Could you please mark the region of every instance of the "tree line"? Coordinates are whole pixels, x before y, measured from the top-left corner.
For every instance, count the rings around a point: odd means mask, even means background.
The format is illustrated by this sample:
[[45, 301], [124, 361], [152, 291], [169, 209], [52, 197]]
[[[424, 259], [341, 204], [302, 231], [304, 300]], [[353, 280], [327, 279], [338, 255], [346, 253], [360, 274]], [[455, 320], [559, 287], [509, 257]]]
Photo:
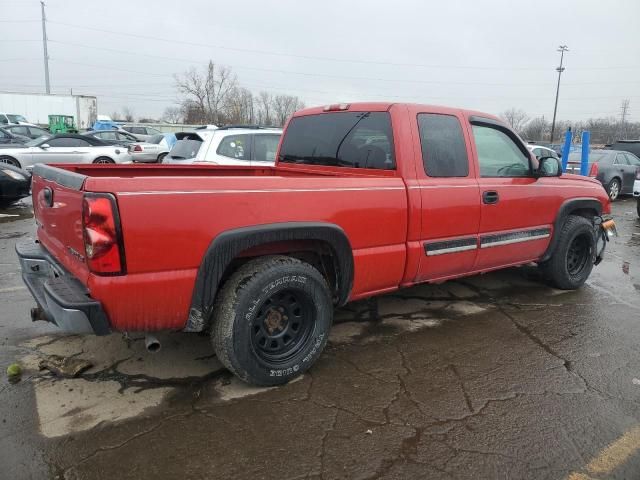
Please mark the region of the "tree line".
[[227, 125], [232, 124], [258, 124], [266, 126], [283, 126], [289, 116], [305, 106], [299, 97], [291, 95], [279, 95], [264, 91], [255, 94], [246, 88], [240, 85], [235, 74], [229, 67], [216, 65], [211, 59], [207, 66], [200, 70], [192, 68], [182, 74], [175, 75], [175, 86], [179, 96], [179, 106], [166, 108], [162, 119], [170, 123]]
[[[574, 141], [580, 142], [582, 131], [590, 131], [592, 144], [601, 145], [609, 144], [621, 139], [640, 139], [640, 122], [629, 122], [617, 117], [612, 116], [601, 118], [591, 118], [586, 120], [573, 122], [564, 120], [556, 121], [554, 137], [554, 143], [563, 143], [565, 133], [570, 127], [573, 134]], [[512, 108], [501, 113], [500, 117], [508, 124], [526, 141], [540, 141], [549, 142], [551, 129], [551, 121], [543, 117], [529, 117], [524, 110]]]

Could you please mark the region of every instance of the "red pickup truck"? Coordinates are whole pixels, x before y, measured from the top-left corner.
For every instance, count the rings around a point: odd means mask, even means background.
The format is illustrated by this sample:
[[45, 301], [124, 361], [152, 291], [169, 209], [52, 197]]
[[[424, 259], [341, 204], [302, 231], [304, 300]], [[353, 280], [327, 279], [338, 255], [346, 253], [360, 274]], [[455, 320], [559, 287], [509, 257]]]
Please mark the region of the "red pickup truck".
[[465, 110], [411, 104], [361, 103], [312, 108], [297, 112], [286, 125], [274, 168], [178, 166], [36, 165], [33, 174], [33, 197], [38, 240], [17, 244], [24, 279], [37, 302], [31, 318], [51, 321], [67, 331], [102, 334], [115, 331], [146, 332], [158, 330], [210, 331], [216, 355], [235, 375], [258, 386], [283, 383], [310, 368], [326, 344], [335, 306], [423, 282], [436, 282], [537, 261], [553, 285], [566, 290], [580, 287], [601, 258], [613, 223], [601, 216], [611, 212], [607, 194], [597, 180], [562, 173], [556, 158], [535, 159], [515, 133], [494, 116]]

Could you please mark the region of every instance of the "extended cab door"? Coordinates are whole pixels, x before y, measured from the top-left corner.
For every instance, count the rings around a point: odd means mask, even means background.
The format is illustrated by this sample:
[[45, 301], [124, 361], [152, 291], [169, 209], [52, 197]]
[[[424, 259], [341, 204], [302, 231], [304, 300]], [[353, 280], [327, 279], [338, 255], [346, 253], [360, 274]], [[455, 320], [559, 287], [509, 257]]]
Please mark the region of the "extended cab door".
[[484, 270], [536, 260], [544, 253], [550, 241], [553, 221], [561, 200], [561, 193], [554, 184], [555, 178], [537, 178], [533, 175], [534, 159], [522, 141], [507, 127], [492, 119], [471, 116], [468, 125], [472, 135], [479, 176], [478, 180], [481, 202], [480, 229], [480, 246], [474, 270]]
[[480, 216], [480, 198], [475, 166], [469, 144], [468, 133], [463, 126], [464, 118], [461, 114], [452, 114], [449, 109], [447, 113], [429, 112], [418, 112], [412, 120], [414, 127], [414, 136], [419, 142], [413, 142], [421, 149], [416, 155], [416, 170], [422, 205], [421, 212], [422, 254], [418, 269], [416, 282], [452, 277], [472, 271], [477, 253]]

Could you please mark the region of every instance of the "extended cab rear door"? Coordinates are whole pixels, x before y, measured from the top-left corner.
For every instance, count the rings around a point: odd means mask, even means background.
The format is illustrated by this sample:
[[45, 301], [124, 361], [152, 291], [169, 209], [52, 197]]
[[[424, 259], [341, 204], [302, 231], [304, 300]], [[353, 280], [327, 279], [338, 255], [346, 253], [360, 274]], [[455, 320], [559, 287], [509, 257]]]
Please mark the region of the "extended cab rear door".
[[470, 116], [467, 125], [473, 139], [474, 156], [477, 160], [478, 182], [480, 188], [481, 208], [479, 235], [480, 245], [474, 270], [481, 271], [535, 260], [542, 256], [549, 244], [552, 232], [552, 224], [562, 199], [554, 178], [536, 178], [533, 174], [534, 158], [515, 133], [496, 120], [477, 116]]
[[436, 109], [429, 111], [414, 110], [411, 114], [413, 127], [414, 144], [421, 150], [416, 153], [416, 172], [421, 198], [421, 254], [416, 281], [442, 279], [470, 272], [473, 268], [477, 253], [480, 216], [480, 194], [467, 130], [464, 126], [465, 119], [462, 113], [452, 113], [451, 109], [442, 112]]

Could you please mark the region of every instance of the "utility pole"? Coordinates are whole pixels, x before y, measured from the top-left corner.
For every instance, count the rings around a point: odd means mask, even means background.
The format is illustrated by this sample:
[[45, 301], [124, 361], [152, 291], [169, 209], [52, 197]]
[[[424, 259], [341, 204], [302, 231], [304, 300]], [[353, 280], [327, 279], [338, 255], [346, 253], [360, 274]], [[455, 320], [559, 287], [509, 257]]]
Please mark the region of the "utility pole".
[[625, 139], [626, 135], [626, 123], [625, 123], [627, 115], [628, 115], [629, 111], [630, 100], [625, 98], [622, 102], [621, 107], [621, 138], [619, 139]]
[[562, 72], [565, 70], [563, 66], [563, 60], [564, 52], [569, 50], [566, 45], [562, 45], [558, 47], [558, 50], [561, 54], [560, 66], [556, 70], [558, 73], [558, 78], [554, 109], [553, 117], [550, 136], [550, 143], [553, 143], [554, 138], [556, 117], [558, 101], [560, 84], [561, 76]]
[[47, 46], [46, 22], [45, 9], [45, 4], [43, 0], [40, 0], [41, 6], [42, 30], [43, 41], [44, 61], [45, 77], [46, 93], [50, 95], [50, 87], [49, 72], [48, 59], [49, 61]]

